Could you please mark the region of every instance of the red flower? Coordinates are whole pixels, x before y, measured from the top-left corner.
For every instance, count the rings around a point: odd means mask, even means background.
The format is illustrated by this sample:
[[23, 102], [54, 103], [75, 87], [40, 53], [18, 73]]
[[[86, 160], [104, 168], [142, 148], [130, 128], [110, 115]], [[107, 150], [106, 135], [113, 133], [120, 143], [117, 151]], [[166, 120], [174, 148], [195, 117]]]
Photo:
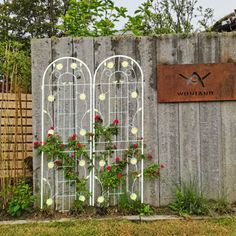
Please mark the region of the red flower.
[[65, 145], [63, 144], [60, 145], [60, 146], [63, 151]]
[[73, 134], [71, 139], [73, 140], [71, 141], [75, 141], [76, 139], [76, 134]]
[[138, 148], [138, 144], [133, 144], [133, 148], [135, 149]]
[[120, 162], [120, 157], [118, 156], [117, 155], [116, 160], [117, 163]]
[[44, 142], [43, 145], [46, 145], [48, 143]]
[[119, 124], [119, 120], [117, 119], [116, 118], [113, 122], [113, 124], [118, 125]]
[[53, 134], [48, 134], [47, 137], [51, 137], [52, 135]]
[[111, 170], [111, 166], [109, 166], [111, 165], [107, 166], [107, 170], [110, 171]]
[[81, 144], [79, 142], [77, 145], [78, 148], [81, 148]]
[[151, 153], [148, 153], [147, 156], [148, 159], [152, 159], [153, 157]]
[[95, 121], [99, 121], [100, 120], [100, 116], [98, 115], [95, 116]]
[[39, 144], [39, 141], [37, 139], [34, 143], [34, 145], [36, 148]]
[[118, 176], [119, 181], [123, 176], [123, 174], [122, 173], [118, 173], [117, 178]]
[[161, 164], [160, 167], [163, 168], [165, 167], [164, 164]]
[[117, 146], [115, 145], [113, 145], [113, 149], [117, 149]]

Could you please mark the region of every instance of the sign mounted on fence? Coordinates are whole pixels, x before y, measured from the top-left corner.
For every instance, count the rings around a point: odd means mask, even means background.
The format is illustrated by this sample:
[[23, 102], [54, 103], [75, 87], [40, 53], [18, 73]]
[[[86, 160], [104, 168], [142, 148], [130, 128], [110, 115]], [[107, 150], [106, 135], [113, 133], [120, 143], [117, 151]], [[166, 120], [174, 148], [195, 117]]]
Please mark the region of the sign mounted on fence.
[[183, 102], [206, 101], [215, 101], [236, 100], [236, 63], [219, 63], [217, 64], [190, 64], [168, 65], [158, 65], [157, 70], [157, 74], [158, 80], [157, 84], [158, 88], [158, 102]]

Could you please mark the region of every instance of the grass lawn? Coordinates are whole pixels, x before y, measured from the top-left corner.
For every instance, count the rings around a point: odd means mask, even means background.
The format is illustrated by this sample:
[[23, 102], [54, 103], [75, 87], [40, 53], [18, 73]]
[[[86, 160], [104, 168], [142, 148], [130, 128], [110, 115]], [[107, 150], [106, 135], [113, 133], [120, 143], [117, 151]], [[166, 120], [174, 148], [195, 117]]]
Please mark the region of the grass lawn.
[[38, 223], [15, 225], [0, 225], [0, 236], [36, 236], [45, 236], [49, 235], [62, 236], [72, 236], [76, 235], [85, 236], [95, 236], [99, 235], [104, 236], [116, 236], [143, 235], [147, 236], [166, 235], [183, 235], [187, 236], [198, 235], [210, 235], [214, 236], [219, 235], [221, 236], [226, 235], [236, 235], [236, 218], [222, 218], [224, 219], [210, 220], [183, 220], [163, 221], [159, 221], [148, 223], [137, 223], [121, 220], [94, 220], [80, 221], [80, 220], [64, 222]]

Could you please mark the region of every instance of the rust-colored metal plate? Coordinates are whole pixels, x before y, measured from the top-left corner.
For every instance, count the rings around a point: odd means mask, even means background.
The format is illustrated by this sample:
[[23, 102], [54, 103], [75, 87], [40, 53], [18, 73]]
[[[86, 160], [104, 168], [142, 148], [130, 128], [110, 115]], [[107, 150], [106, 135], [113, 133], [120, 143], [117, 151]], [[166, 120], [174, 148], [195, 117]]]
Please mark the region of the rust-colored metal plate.
[[157, 74], [158, 98], [158, 102], [182, 102], [205, 101], [213, 101], [236, 100], [236, 63], [219, 63], [215, 64], [190, 64], [168, 65], [157, 65]]

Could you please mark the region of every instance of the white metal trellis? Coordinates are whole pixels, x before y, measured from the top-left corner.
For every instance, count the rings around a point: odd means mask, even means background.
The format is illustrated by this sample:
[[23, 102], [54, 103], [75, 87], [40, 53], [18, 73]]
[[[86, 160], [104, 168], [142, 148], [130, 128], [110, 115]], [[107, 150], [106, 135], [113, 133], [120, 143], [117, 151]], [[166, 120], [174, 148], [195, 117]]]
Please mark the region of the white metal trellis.
[[[104, 60], [95, 71], [93, 83], [93, 118], [97, 114], [101, 116], [105, 125], [110, 125], [114, 119], [118, 119], [119, 123], [120, 133], [116, 139], [115, 143], [117, 147], [114, 151], [116, 157], [118, 155], [122, 158], [124, 158], [123, 153], [128, 145], [139, 142], [142, 145], [137, 148], [140, 148], [143, 155], [144, 117], [144, 80], [142, 68], [140, 66], [135, 60], [130, 57], [122, 55], [115, 55]], [[126, 187], [122, 186], [115, 192], [104, 193], [103, 190], [102, 182], [99, 177], [100, 168], [93, 168], [92, 203], [94, 206], [96, 195], [100, 195], [95, 186], [96, 181], [101, 187], [101, 197], [107, 193], [108, 197], [112, 196], [115, 204], [118, 197], [125, 191], [136, 198], [136, 193], [139, 192], [141, 202], [143, 202], [143, 159], [138, 165], [133, 157], [131, 168], [127, 163], [126, 170]], [[102, 147], [104, 144], [102, 140], [95, 143], [95, 139], [93, 142], [93, 152], [96, 153], [102, 151]], [[132, 181], [129, 176], [130, 169], [139, 173]], [[95, 157], [92, 162], [95, 167], [99, 164]], [[114, 162], [114, 158], [109, 158], [107, 163]], [[93, 128], [93, 134], [95, 131]]]
[[[44, 73], [42, 83], [42, 111], [41, 115], [42, 123], [41, 127], [42, 131], [41, 137], [44, 144], [46, 132], [55, 132], [49, 127], [53, 126], [56, 132], [63, 138], [63, 142], [66, 142], [68, 137], [75, 133], [80, 135], [80, 140], [85, 143], [90, 154], [90, 158], [92, 158], [92, 143], [87, 143], [85, 138], [86, 132], [92, 132], [92, 123], [89, 121], [92, 120], [92, 78], [91, 73], [87, 65], [82, 61], [73, 57], [62, 57], [49, 64]], [[66, 180], [62, 171], [56, 169], [53, 160], [48, 161], [44, 157], [44, 152], [41, 155], [41, 208], [43, 208], [44, 204], [51, 205], [55, 201], [55, 205], [57, 210], [65, 211], [70, 209], [72, 201], [76, 199], [77, 195], [74, 182], [73, 180]], [[89, 189], [92, 189], [92, 173], [88, 173], [86, 168], [83, 168], [84, 172], [83, 174], [89, 181]], [[92, 200], [90, 196], [89, 203], [91, 205]], [[45, 203], [45, 198], [47, 199]]]
[[[71, 57], [62, 57], [52, 62], [46, 69], [43, 76], [42, 87], [42, 143], [44, 143], [44, 138], [47, 133], [50, 126], [54, 126], [56, 132], [62, 136], [64, 142], [66, 142], [68, 137], [74, 133], [79, 135], [86, 145], [90, 155], [94, 168], [90, 171], [84, 166], [84, 176], [89, 181], [88, 186], [91, 196], [88, 203], [91, 205], [95, 205], [95, 197], [99, 196], [101, 191], [101, 198], [106, 193], [110, 200], [112, 196], [115, 204], [120, 195], [125, 192], [131, 195], [140, 197], [141, 202], [143, 202], [143, 159], [138, 163], [134, 160], [127, 164], [126, 169], [126, 179], [125, 186], [120, 186], [116, 192], [103, 193], [102, 188], [103, 184], [99, 177], [100, 171], [99, 163], [96, 159], [96, 153], [101, 151], [105, 144], [101, 141], [86, 142], [85, 136], [86, 132], [95, 133], [93, 124], [95, 115], [98, 114], [102, 117], [105, 125], [111, 124], [114, 119], [119, 119], [120, 134], [116, 138], [115, 142], [117, 149], [113, 153], [123, 158], [123, 153], [127, 146], [139, 142], [140, 144], [139, 148], [143, 154], [144, 118], [144, 85], [143, 72], [140, 66], [135, 60], [130, 57], [122, 55], [117, 55], [108, 58], [101, 63], [96, 70], [92, 81], [91, 73], [87, 65], [79, 59]], [[66, 180], [62, 172], [56, 169], [52, 161], [47, 162], [44, 157], [44, 152], [41, 155], [41, 209], [45, 203], [50, 205], [55, 201], [55, 205], [57, 210], [65, 211], [70, 209], [72, 201], [76, 199], [77, 195], [73, 180]], [[138, 174], [134, 179], [130, 179], [129, 172], [137, 172]], [[108, 163], [113, 162], [112, 158], [108, 158]], [[48, 132], [55, 132], [51, 130]]]

